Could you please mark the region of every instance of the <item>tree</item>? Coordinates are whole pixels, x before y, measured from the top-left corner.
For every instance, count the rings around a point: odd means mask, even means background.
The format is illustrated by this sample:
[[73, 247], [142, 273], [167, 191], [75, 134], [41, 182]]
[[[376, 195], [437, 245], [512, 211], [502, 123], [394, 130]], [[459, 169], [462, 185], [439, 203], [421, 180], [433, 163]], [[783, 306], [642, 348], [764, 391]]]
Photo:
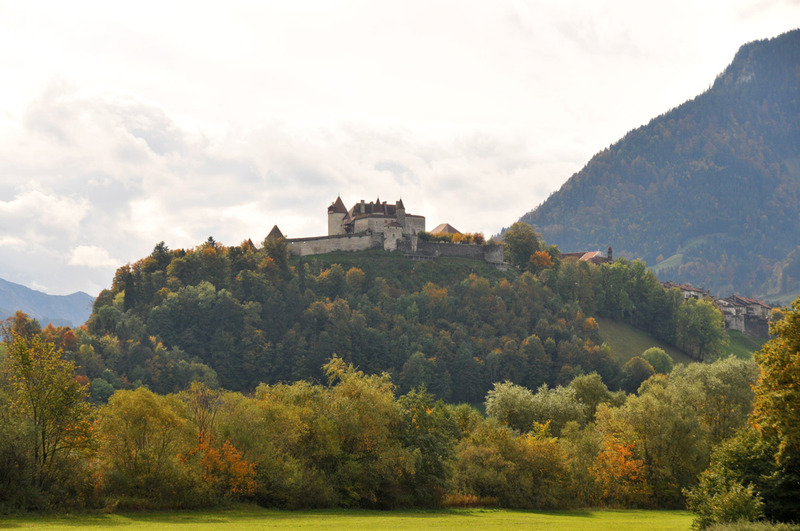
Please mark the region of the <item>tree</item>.
[[483, 502], [495, 503], [504, 507], [531, 508], [545, 509], [569, 505], [571, 501], [566, 494], [568, 485], [566, 456], [556, 438], [549, 436], [546, 426], [537, 425], [530, 433], [520, 434], [506, 426], [499, 425], [492, 418], [480, 423], [457, 444], [453, 483], [459, 493], [478, 497]]
[[576, 388], [559, 386], [552, 389], [548, 388], [547, 384], [543, 384], [532, 397], [532, 410], [534, 423], [548, 425], [551, 433], [556, 436], [560, 436], [562, 430], [567, 423], [573, 421], [585, 421], [587, 407], [576, 398]]
[[503, 383], [495, 383], [493, 389], [488, 392], [485, 402], [485, 407], [487, 415], [498, 420], [501, 425], [506, 425], [513, 429], [523, 433], [532, 429], [534, 420], [533, 401], [533, 393], [526, 388], [507, 381]]
[[697, 516], [692, 525], [697, 529], [705, 529], [716, 523], [730, 523], [738, 521], [754, 521], [766, 515], [771, 516], [769, 506], [765, 505], [760, 491], [765, 491], [770, 478], [774, 476], [776, 466], [770, 450], [774, 450], [774, 445], [764, 443], [753, 429], [746, 428], [741, 430], [733, 437], [725, 441], [714, 449], [709, 467], [700, 475], [698, 485], [684, 491], [687, 501], [687, 508]]
[[612, 401], [612, 395], [600, 376], [595, 371], [593, 373], [576, 377], [570, 383], [568, 387], [574, 391], [575, 399], [585, 405], [587, 420], [592, 421], [594, 419], [597, 408], [600, 404]]
[[655, 372], [662, 374], [669, 374], [673, 367], [673, 360], [663, 349], [656, 347], [651, 347], [643, 352], [641, 356], [644, 359], [649, 362]]
[[732, 356], [709, 364], [694, 363], [678, 366], [670, 373], [669, 380], [672, 385], [680, 388], [685, 396], [695, 403], [695, 407], [709, 434], [711, 446], [715, 446], [732, 436], [745, 425], [753, 405], [753, 388], [757, 381], [759, 373], [756, 363], [752, 360], [737, 359]]
[[13, 342], [14, 335], [21, 337], [29, 337], [41, 333], [41, 327], [37, 320], [30, 317], [22, 311], [17, 311], [14, 316], [9, 317], [0, 323], [0, 333], [2, 333], [4, 341], [7, 343]]
[[181, 506], [190, 495], [191, 486], [179, 456], [188, 454], [197, 438], [187, 421], [186, 407], [175, 395], [161, 396], [141, 387], [135, 390], [118, 390], [100, 412], [97, 427], [100, 444], [99, 455], [107, 494], [138, 497], [149, 500], [161, 506]]
[[763, 493], [767, 504], [773, 506], [771, 517], [787, 520], [796, 519], [798, 512], [797, 501], [800, 497], [800, 321], [800, 297], [792, 303], [791, 310], [787, 311], [783, 319], [771, 325], [771, 332], [774, 336], [755, 357], [761, 371], [761, 377], [754, 389], [755, 395], [754, 410], [750, 420], [762, 439], [780, 441], [774, 457], [778, 466], [774, 481], [781, 486], [773, 492], [778, 496]]
[[403, 477], [414, 474], [415, 459], [411, 450], [403, 447], [398, 435], [402, 419], [402, 411], [394, 396], [395, 388], [387, 374], [377, 375], [367, 375], [334, 356], [324, 367], [330, 386], [325, 406], [325, 416], [332, 421], [337, 428], [342, 452], [338, 460], [335, 477], [343, 504], [372, 508], [390, 508], [397, 504]]
[[669, 376], [656, 375], [645, 382], [639, 389], [639, 395], [629, 396], [624, 405], [618, 408], [608, 409], [602, 406], [598, 409], [597, 422], [600, 431], [611, 435], [624, 445], [633, 444], [635, 458], [643, 460], [645, 477], [652, 493], [651, 501], [661, 507], [679, 507], [683, 504], [682, 489], [691, 485], [708, 463], [709, 448], [707, 431], [698, 413], [691, 390], [671, 384]]
[[647, 360], [639, 356], [634, 356], [622, 367], [622, 375], [621, 388], [629, 393], [635, 393], [639, 388], [642, 383], [655, 374], [654, 369]]
[[34, 485], [46, 491], [57, 478], [60, 461], [74, 451], [86, 449], [90, 446], [91, 428], [90, 419], [91, 409], [86, 399], [89, 387], [79, 384], [74, 375], [75, 368], [73, 363], [62, 358], [61, 353], [52, 343], [47, 343], [38, 333], [23, 337], [12, 331], [10, 341], [6, 342], [8, 366], [8, 378], [11, 385], [10, 404], [30, 427], [30, 436], [25, 442], [32, 457]]
[[727, 344], [723, 318], [719, 309], [711, 301], [695, 299], [689, 299], [679, 306], [677, 318], [677, 340], [680, 347], [700, 361], [706, 361], [715, 359], [721, 354]]
[[541, 237], [535, 232], [531, 226], [523, 222], [515, 222], [504, 234], [503, 239], [505, 246], [505, 255], [508, 262], [524, 270], [528, 268], [531, 262], [531, 257], [538, 251], [542, 249], [542, 244]]
[[413, 449], [414, 463], [414, 471], [403, 478], [404, 495], [415, 505], [434, 506], [439, 504], [446, 491], [447, 485], [452, 473], [452, 462], [454, 455], [454, 450], [458, 435], [458, 428], [451, 412], [453, 408], [440, 401], [434, 402], [433, 396], [423, 389], [414, 389], [397, 400], [401, 409], [402, 419], [400, 437], [405, 447]]

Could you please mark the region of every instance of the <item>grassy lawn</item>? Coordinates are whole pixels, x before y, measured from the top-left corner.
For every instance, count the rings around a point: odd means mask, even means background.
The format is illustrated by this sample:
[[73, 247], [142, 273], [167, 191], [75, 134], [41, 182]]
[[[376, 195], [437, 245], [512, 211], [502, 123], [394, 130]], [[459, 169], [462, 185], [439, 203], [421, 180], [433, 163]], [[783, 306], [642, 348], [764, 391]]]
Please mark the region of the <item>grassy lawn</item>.
[[601, 337], [618, 359], [623, 364], [632, 357], [641, 355], [647, 349], [653, 347], [659, 347], [672, 357], [674, 363], [688, 363], [696, 361], [682, 351], [672, 346], [657, 340], [643, 331], [626, 324], [603, 318], [597, 318]]
[[736, 330], [731, 330], [729, 333], [729, 343], [728, 352], [738, 358], [745, 359], [751, 359], [755, 351], [760, 350], [767, 340], [759, 338], [755, 338], [747, 336]]
[[184, 511], [160, 513], [104, 514], [55, 516], [17, 516], [0, 518], [0, 529], [27, 529], [72, 530], [83, 528], [94, 530], [113, 529], [203, 530], [220, 529], [330, 529], [334, 530], [377, 529], [389, 530], [446, 529], [490, 529], [607, 530], [632, 530], [645, 529], [649, 531], [690, 529], [692, 515], [684, 511], [596, 510], [558, 512], [541, 512], [488, 509], [456, 509], [433, 511], [389, 511], [337, 510], [302, 511], [294, 512], [262, 509], [255, 506], [234, 509], [206, 511]]

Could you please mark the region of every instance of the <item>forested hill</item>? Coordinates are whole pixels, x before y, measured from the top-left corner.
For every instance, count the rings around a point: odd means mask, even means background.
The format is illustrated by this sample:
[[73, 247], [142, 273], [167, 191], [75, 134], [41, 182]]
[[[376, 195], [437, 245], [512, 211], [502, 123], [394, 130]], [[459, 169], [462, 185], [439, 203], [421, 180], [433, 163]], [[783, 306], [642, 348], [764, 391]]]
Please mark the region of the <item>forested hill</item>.
[[403, 392], [422, 385], [439, 398], [455, 402], [481, 402], [493, 383], [508, 380], [531, 389], [567, 384], [577, 375], [597, 372], [610, 388], [635, 390], [643, 379], [626, 377], [626, 360], [604, 345], [595, 316], [628, 323], [702, 361], [726, 354], [721, 314], [709, 301], [684, 302], [678, 290], [665, 290], [642, 263], [619, 260], [603, 265], [559, 260], [557, 250], [542, 251], [533, 231], [521, 222], [508, 230], [506, 250], [525, 249], [525, 253], [509, 253], [513, 266], [503, 273], [480, 261], [444, 257], [431, 262], [414, 262], [397, 253], [378, 251], [324, 255], [290, 261], [284, 238], [267, 238], [260, 249], [248, 241], [238, 246], [225, 246], [212, 239], [193, 249], [170, 250], [161, 242], [148, 257], [118, 269], [111, 288], [100, 293], [86, 326], [77, 330], [49, 327], [44, 332], [79, 368], [79, 374], [92, 383], [93, 399], [103, 402], [114, 389], [146, 386], [161, 393], [180, 391], [196, 380], [233, 390], [252, 391], [258, 384], [306, 380], [325, 381], [323, 366], [334, 354], [371, 375], [387, 371]]
[[612, 246], [616, 255], [644, 259], [661, 280], [685, 281], [723, 295], [733, 291], [784, 301], [800, 291], [800, 82], [800, 30], [794, 30], [774, 38], [745, 44], [736, 54], [733, 61], [706, 92], [627, 134], [624, 138], [598, 154], [541, 205], [521, 218], [564, 251], [595, 250]]

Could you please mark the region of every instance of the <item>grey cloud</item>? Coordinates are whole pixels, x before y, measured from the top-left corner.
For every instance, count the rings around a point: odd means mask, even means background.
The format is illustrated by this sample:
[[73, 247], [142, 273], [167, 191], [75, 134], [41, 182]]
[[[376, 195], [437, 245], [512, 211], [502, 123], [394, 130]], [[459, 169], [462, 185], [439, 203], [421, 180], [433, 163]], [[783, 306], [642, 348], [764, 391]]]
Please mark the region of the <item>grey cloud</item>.
[[[349, 121], [321, 127], [275, 123], [256, 130], [228, 130], [223, 135], [203, 130], [187, 131], [162, 108], [115, 94], [87, 95], [68, 87], [63, 90], [51, 89], [29, 106], [28, 122], [43, 122], [57, 134], [43, 134], [40, 125], [26, 129], [11, 145], [0, 146], [0, 165], [17, 168], [29, 179], [39, 182], [43, 193], [54, 198], [67, 197], [85, 206], [85, 214], [75, 221], [75, 235], [61, 242], [42, 216], [8, 218], [9, 237], [24, 239], [35, 234], [48, 234], [47, 243], [31, 247], [25, 254], [13, 256], [8, 245], [0, 249], [0, 257], [6, 265], [0, 276], [29, 285], [35, 282], [52, 292], [97, 291], [107, 286], [115, 270], [109, 257], [131, 262], [149, 253], [157, 242], [163, 240], [172, 248], [196, 246], [211, 235], [225, 244], [237, 244], [247, 237], [260, 242], [274, 223], [293, 236], [325, 234], [325, 209], [340, 193], [349, 205], [361, 199], [404, 200], [411, 212], [428, 216], [430, 223], [450, 222], [467, 231], [495, 232], [513, 219], [500, 219], [484, 205], [510, 204], [508, 211], [525, 212], [533, 201], [523, 193], [507, 194], [522, 180], [536, 180], [535, 162], [520, 138], [475, 129], [469, 134], [433, 133]], [[98, 256], [102, 267], [91, 267], [87, 262]], [[26, 152], [15, 151], [14, 146], [28, 146]]]
[[374, 168], [378, 171], [385, 172], [389, 172], [397, 183], [402, 186], [419, 186], [420, 181], [415, 172], [402, 164], [390, 161], [377, 163]]

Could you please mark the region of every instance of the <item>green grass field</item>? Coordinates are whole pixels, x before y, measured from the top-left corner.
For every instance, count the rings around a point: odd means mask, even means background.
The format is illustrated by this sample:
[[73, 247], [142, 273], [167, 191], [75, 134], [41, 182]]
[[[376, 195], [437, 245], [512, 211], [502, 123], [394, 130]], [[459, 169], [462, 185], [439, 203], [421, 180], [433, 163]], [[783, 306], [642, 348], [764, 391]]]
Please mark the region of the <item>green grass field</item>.
[[582, 530], [689, 530], [693, 516], [686, 511], [592, 510], [561, 512], [541, 512], [488, 509], [456, 509], [433, 511], [390, 511], [336, 510], [301, 511], [294, 512], [262, 509], [254, 506], [234, 509], [207, 511], [186, 511], [158, 513], [109, 514], [54, 516], [22, 516], [0, 517], [0, 529], [26, 529], [71, 530], [86, 528], [94, 531], [130, 529], [168, 530], [257, 529], [317, 529], [346, 530], [369, 529], [394, 530], [443, 529], [515, 529]]
[[743, 359], [751, 359], [755, 351], [760, 350], [761, 348], [767, 341], [766, 339], [756, 338], [747, 336], [736, 330], [731, 330], [729, 333], [729, 344], [728, 351], [736, 357]]
[[632, 357], [641, 355], [647, 349], [653, 347], [661, 348], [670, 355], [675, 363], [689, 363], [695, 360], [676, 348], [652, 337], [643, 331], [626, 324], [607, 319], [597, 318], [601, 337], [618, 359], [623, 364]]
[[[672, 358], [675, 363], [688, 363], [696, 361], [677, 348], [662, 342], [650, 336], [646, 333], [627, 324], [606, 319], [598, 318], [600, 334], [604, 342], [609, 346], [620, 362], [624, 363], [633, 356], [641, 355], [649, 347], [659, 347], [666, 351]], [[741, 359], [751, 359], [754, 352], [760, 349], [767, 340], [746, 336], [737, 331], [730, 331], [727, 352]]]

